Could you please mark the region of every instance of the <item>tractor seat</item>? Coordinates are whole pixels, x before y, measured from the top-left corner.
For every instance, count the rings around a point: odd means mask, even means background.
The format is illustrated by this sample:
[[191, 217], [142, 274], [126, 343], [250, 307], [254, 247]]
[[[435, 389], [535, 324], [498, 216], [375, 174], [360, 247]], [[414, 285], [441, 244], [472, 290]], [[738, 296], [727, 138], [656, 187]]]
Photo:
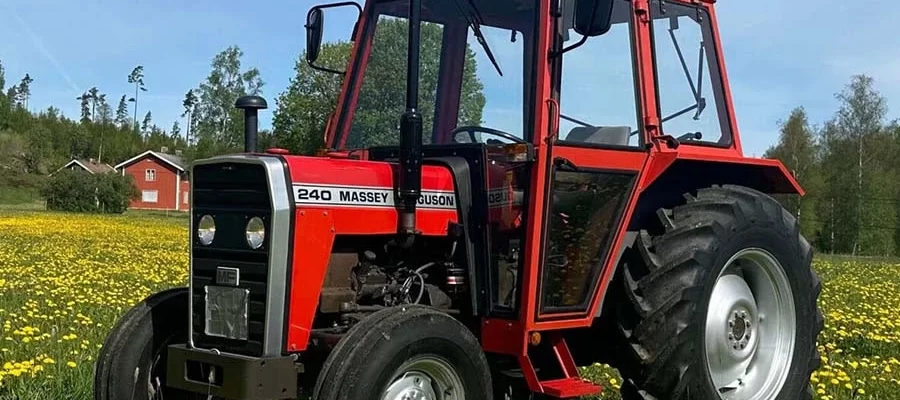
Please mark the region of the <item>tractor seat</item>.
[[597, 144], [602, 144], [628, 146], [631, 133], [631, 128], [626, 126], [613, 126], [609, 127], [576, 127], [571, 130], [564, 141], [573, 142], [579, 142]]

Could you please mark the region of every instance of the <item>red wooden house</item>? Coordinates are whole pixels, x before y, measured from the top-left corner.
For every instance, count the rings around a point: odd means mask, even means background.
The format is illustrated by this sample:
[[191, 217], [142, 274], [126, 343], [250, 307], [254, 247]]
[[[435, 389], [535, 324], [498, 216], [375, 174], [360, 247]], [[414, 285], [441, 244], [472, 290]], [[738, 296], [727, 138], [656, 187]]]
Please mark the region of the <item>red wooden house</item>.
[[147, 151], [115, 166], [116, 171], [121, 171], [122, 175], [129, 174], [133, 177], [136, 185], [141, 194], [139, 198], [132, 201], [130, 207], [132, 209], [179, 211], [187, 211], [189, 207], [188, 193], [190, 187], [185, 163], [179, 155], [174, 155], [162, 152]]

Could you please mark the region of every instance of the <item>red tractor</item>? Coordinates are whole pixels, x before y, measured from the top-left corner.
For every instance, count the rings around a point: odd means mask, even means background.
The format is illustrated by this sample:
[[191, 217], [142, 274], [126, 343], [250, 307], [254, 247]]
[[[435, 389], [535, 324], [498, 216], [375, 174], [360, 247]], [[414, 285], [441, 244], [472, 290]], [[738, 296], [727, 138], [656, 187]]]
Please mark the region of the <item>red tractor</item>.
[[[202, 398], [355, 400], [567, 398], [600, 394], [600, 383], [581, 378], [582, 367], [605, 362], [622, 372], [621, 395], [627, 399], [810, 399], [809, 376], [820, 364], [815, 342], [824, 322], [816, 302], [822, 285], [811, 267], [813, 252], [794, 217], [769, 195], [804, 193], [780, 162], [743, 157], [712, 0], [369, 0], [362, 6], [349, 2], [314, 7], [307, 16], [307, 63], [325, 72], [343, 74], [341, 94], [325, 130], [326, 148], [315, 157], [256, 150], [257, 111], [267, 106], [260, 97], [239, 98], [236, 106], [245, 110], [245, 153], [198, 160], [191, 169], [190, 286], [154, 294], [124, 315], [103, 345], [94, 380], [97, 400]], [[325, 10], [335, 11], [358, 10], [346, 72], [318, 64]], [[384, 67], [399, 59], [406, 68]]]

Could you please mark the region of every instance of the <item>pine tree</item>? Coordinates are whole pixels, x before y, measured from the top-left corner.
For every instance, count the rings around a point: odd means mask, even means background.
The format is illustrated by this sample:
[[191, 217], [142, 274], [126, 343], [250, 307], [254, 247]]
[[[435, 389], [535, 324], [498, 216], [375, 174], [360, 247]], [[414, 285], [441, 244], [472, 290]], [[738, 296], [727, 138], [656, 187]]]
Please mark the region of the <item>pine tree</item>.
[[191, 144], [191, 134], [195, 125], [194, 116], [198, 99], [194, 93], [193, 88], [186, 93], [185, 98], [183, 102], [184, 111], [181, 116], [188, 119], [186, 131], [186, 142]]
[[124, 129], [129, 125], [128, 117], [127, 96], [123, 94], [122, 96], [116, 110], [115, 122], [117, 126]]
[[152, 114], [149, 110], [145, 116], [141, 125], [141, 132], [146, 135], [150, 133], [151, 127], [152, 118]]
[[31, 91], [30, 86], [34, 80], [30, 76], [30, 74], [26, 74], [22, 79], [16, 90], [17, 98], [17, 103], [21, 105], [23, 108], [28, 109], [28, 100], [30, 99]]
[[144, 79], [143, 66], [139, 65], [135, 67], [128, 77], [128, 82], [135, 85], [135, 93], [134, 97], [130, 98], [128, 102], [134, 102], [134, 110], [133, 123], [136, 128], [137, 124], [137, 119], [138, 105], [139, 91], [147, 91], [144, 85]]
[[85, 124], [92, 122], [91, 103], [91, 97], [89, 92], [85, 92], [80, 96], [75, 99], [80, 101], [81, 113], [81, 122]]

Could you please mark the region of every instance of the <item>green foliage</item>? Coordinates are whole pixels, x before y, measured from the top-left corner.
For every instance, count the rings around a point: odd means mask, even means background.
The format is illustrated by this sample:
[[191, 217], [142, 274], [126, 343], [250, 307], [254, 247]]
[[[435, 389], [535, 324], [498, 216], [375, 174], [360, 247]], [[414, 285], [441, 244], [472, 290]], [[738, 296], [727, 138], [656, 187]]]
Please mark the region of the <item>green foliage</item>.
[[46, 200], [48, 210], [90, 213], [113, 213], [120, 214], [126, 211], [131, 200], [137, 198], [140, 194], [131, 176], [112, 173], [100, 174], [91, 174], [83, 171], [65, 169], [57, 172], [49, 179], [41, 190], [41, 194]]
[[[385, 19], [379, 21], [374, 38], [369, 66], [365, 73], [359, 102], [348, 142], [349, 148], [361, 148], [380, 145], [399, 145], [398, 121], [405, 108], [408, 23], [402, 19]], [[423, 118], [424, 143], [430, 143], [440, 67], [440, 57], [443, 29], [440, 25], [424, 23], [421, 30], [419, 110]], [[481, 93], [483, 86], [475, 77], [475, 53], [468, 48], [464, 73], [459, 120], [464, 125], [480, 124], [485, 100]]]
[[[335, 108], [341, 85], [341, 76], [313, 70], [306, 62], [305, 51], [295, 63], [296, 76], [291, 79], [288, 89], [277, 98], [273, 121], [273, 129], [277, 146], [288, 149], [297, 154], [311, 155], [324, 146], [325, 125], [330, 112]], [[329, 68], [339, 70], [346, 64], [351, 50], [350, 42], [325, 43], [316, 64]]]
[[261, 95], [264, 83], [257, 68], [242, 70], [241, 59], [243, 52], [236, 46], [231, 46], [215, 56], [211, 64], [212, 70], [204, 82], [193, 92], [197, 97], [196, 108], [193, 114], [196, 125], [192, 131], [196, 138], [196, 144], [194, 158], [203, 158], [220, 154], [241, 151], [243, 147], [243, 113], [234, 107], [235, 102], [239, 97], [247, 95]]
[[900, 165], [896, 161], [900, 155], [900, 130], [895, 123], [886, 123], [887, 101], [876, 89], [872, 78], [865, 76], [854, 76], [845, 88], [836, 95], [840, 105], [834, 116], [817, 131], [809, 127], [805, 111], [801, 108], [796, 108], [783, 126], [779, 143], [766, 153], [766, 157], [780, 159], [805, 188], [808, 194], [801, 200], [795, 196], [780, 198], [783, 204], [800, 219], [804, 232], [821, 252], [882, 256], [900, 254], [900, 183], [895, 178], [900, 172]]
[[[406, 20], [383, 19], [378, 22], [368, 66], [365, 73], [347, 148], [361, 148], [378, 145], [399, 144], [398, 121], [405, 108], [407, 48], [408, 29]], [[335, 107], [340, 90], [340, 76], [314, 70], [308, 66], [303, 53], [295, 66], [296, 74], [287, 90], [279, 96], [273, 122], [274, 134], [278, 145], [301, 154], [312, 154], [324, 146], [324, 132], [328, 116]], [[419, 110], [423, 117], [424, 142], [430, 142], [437, 91], [441, 47], [443, 31], [439, 24], [422, 24], [421, 36]], [[485, 103], [482, 83], [476, 78], [475, 53], [467, 47], [462, 90], [459, 123], [464, 124], [480, 124]], [[325, 43], [316, 64], [332, 69], [343, 70], [352, 48], [348, 42]]]

